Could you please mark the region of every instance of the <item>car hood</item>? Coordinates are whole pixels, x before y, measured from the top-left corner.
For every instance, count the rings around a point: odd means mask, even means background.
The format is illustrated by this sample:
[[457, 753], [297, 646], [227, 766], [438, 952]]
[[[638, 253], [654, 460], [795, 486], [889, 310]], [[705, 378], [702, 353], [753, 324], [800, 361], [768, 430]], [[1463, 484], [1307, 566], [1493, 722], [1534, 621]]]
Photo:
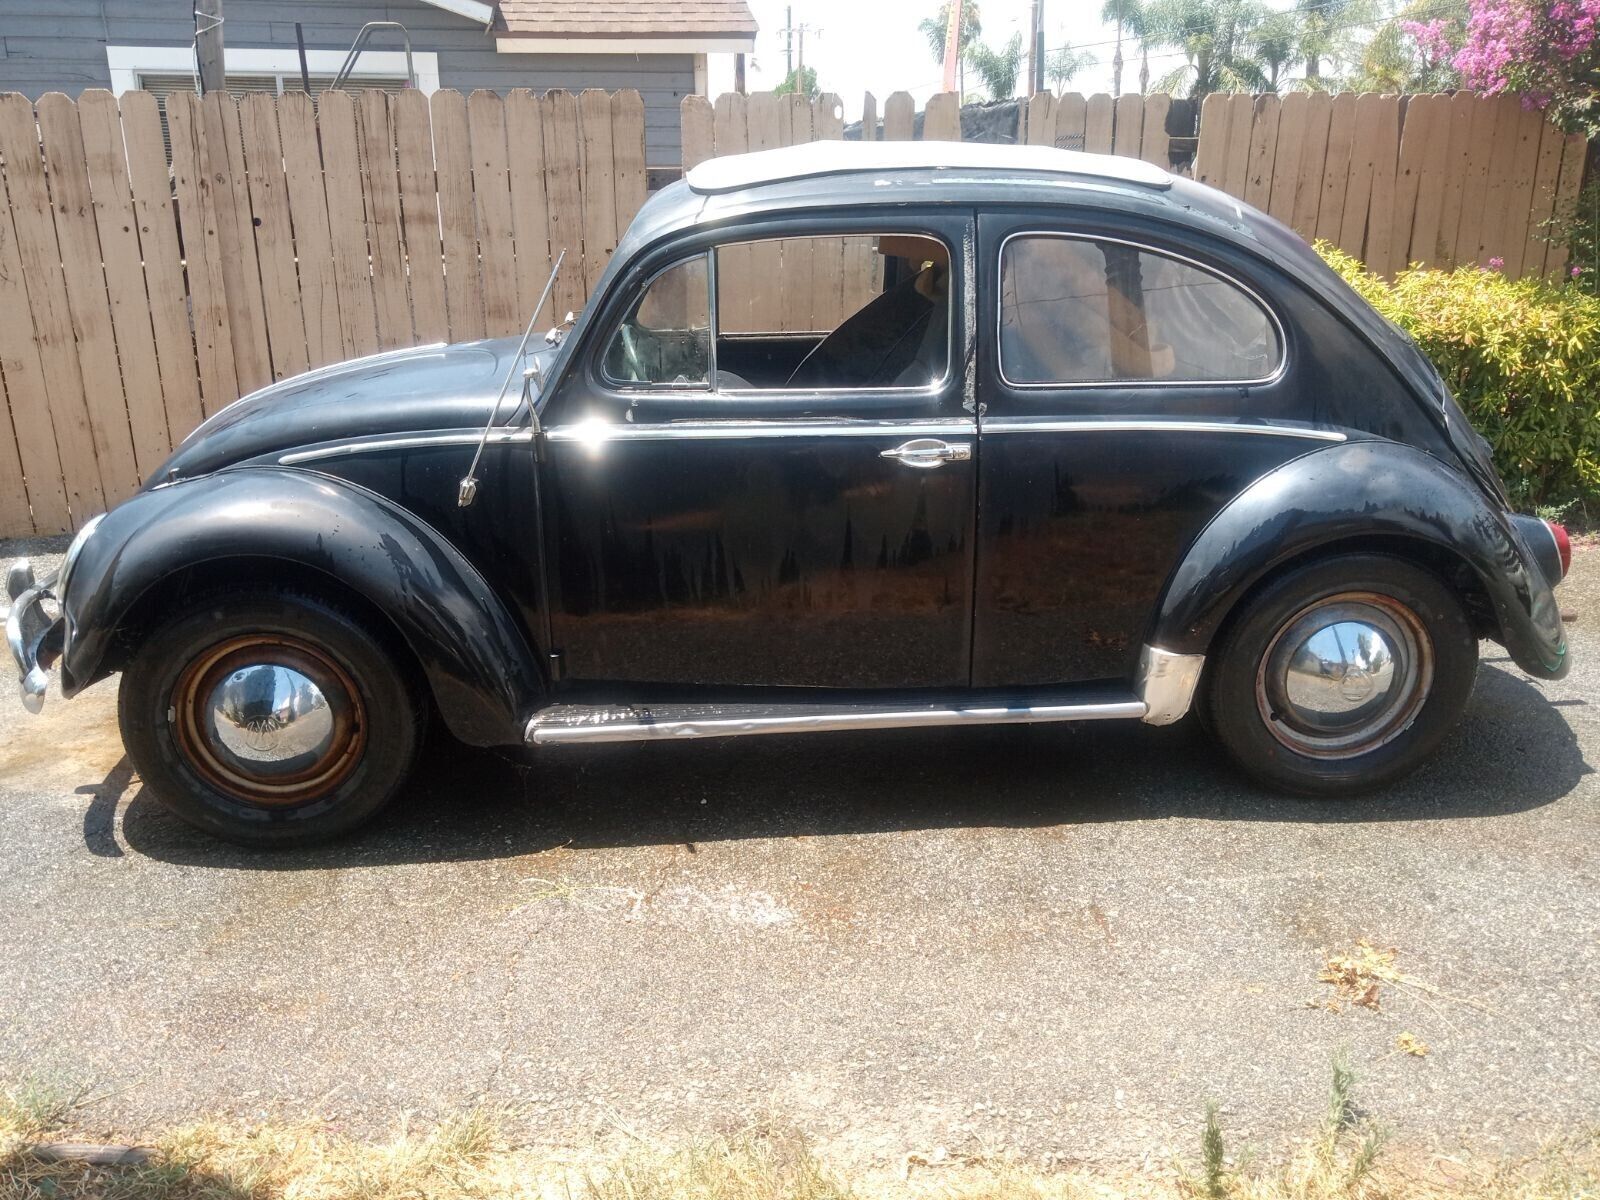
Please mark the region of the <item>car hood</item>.
[[[204, 474], [251, 458], [337, 441], [378, 435], [476, 428], [485, 423], [518, 348], [519, 338], [504, 338], [452, 345], [433, 345], [390, 352], [325, 367], [284, 380], [243, 397], [208, 418], [188, 436], [146, 486]], [[496, 423], [511, 423], [523, 416], [520, 386], [515, 379]], [[557, 350], [538, 344], [527, 352], [526, 360], [547, 367]]]

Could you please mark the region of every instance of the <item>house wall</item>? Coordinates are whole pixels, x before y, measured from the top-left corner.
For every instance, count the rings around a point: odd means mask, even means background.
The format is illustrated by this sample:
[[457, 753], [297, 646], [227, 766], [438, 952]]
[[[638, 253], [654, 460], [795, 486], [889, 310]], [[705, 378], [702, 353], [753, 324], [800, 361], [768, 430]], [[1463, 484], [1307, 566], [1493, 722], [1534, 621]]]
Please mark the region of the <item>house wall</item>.
[[[226, 0], [225, 45], [241, 48], [294, 48], [296, 20], [301, 23], [308, 49], [347, 50], [363, 23], [396, 20], [407, 26], [414, 50], [438, 53], [440, 86], [468, 92], [481, 87], [502, 92], [521, 86], [537, 91], [635, 88], [645, 102], [647, 159], [650, 166], [674, 166], [680, 162], [679, 105], [695, 88], [694, 55], [508, 55], [495, 52], [493, 37], [468, 20], [420, 2], [380, 4], [322, 0]], [[190, 45], [193, 34], [192, 2], [179, 0], [0, 0], [0, 90], [16, 90], [34, 98], [50, 90], [75, 96], [84, 89], [111, 87], [106, 45]], [[370, 44], [373, 49], [401, 49], [397, 34], [376, 33]]]

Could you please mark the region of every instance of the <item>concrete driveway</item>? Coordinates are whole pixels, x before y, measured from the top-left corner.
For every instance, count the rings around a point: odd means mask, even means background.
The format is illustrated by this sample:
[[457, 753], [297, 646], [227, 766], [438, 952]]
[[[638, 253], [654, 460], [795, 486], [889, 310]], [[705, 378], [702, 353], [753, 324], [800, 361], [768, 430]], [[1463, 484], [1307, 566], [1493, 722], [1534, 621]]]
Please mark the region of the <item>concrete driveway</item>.
[[[1194, 728], [1047, 727], [563, 750], [528, 770], [436, 740], [412, 792], [363, 837], [314, 852], [260, 855], [222, 846], [180, 826], [139, 790], [117, 741], [114, 681], [28, 719], [6, 662], [0, 689], [0, 1075], [41, 1068], [87, 1075], [113, 1094], [91, 1119], [133, 1130], [196, 1115], [328, 1115], [366, 1132], [482, 1099], [516, 1102], [527, 1137], [568, 1143], [623, 1128], [654, 1134], [711, 1129], [757, 1114], [796, 1122], [836, 1156], [883, 1161], [940, 1146], [1123, 1161], [1194, 1142], [1206, 1101], [1221, 1103], [1233, 1143], [1272, 1149], [1317, 1118], [1333, 1053], [1348, 1047], [1366, 1109], [1411, 1144], [1521, 1145], [1600, 1115], [1600, 786], [1600, 553], [1585, 552], [1564, 592], [1577, 666], [1562, 684], [1530, 682], [1491, 646], [1467, 720], [1435, 765], [1388, 795], [1349, 807], [1276, 800], [1243, 783]], [[1350, 1004], [1317, 977], [1326, 959], [1362, 939], [1396, 950], [1395, 966], [1415, 983], [1382, 986], [1377, 1010]], [[1431, 1047], [1423, 1058], [1396, 1049], [1403, 1032]]]

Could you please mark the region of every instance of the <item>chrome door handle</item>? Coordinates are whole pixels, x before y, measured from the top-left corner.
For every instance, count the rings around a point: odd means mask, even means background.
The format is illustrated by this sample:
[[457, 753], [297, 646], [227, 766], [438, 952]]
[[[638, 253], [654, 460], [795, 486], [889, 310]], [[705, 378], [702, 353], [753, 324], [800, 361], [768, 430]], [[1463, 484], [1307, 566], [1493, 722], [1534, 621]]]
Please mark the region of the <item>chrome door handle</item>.
[[971, 443], [947, 443], [939, 439], [919, 438], [880, 452], [880, 457], [895, 460], [906, 466], [918, 469], [934, 469], [947, 462], [971, 460], [972, 454]]

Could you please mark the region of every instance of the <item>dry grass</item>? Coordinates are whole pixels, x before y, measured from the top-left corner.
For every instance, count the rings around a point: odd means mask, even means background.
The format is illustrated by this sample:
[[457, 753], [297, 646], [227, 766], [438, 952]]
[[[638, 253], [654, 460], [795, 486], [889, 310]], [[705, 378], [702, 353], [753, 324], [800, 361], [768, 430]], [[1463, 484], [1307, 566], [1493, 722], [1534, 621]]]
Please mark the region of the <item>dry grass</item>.
[[780, 1127], [751, 1128], [735, 1135], [667, 1146], [637, 1138], [623, 1152], [562, 1153], [510, 1144], [503, 1133], [509, 1113], [479, 1108], [427, 1130], [403, 1130], [387, 1143], [362, 1142], [314, 1125], [240, 1127], [198, 1123], [156, 1137], [149, 1164], [123, 1169], [41, 1161], [29, 1147], [71, 1133], [73, 1115], [87, 1099], [85, 1090], [59, 1080], [26, 1080], [0, 1093], [0, 1200], [93, 1197], [107, 1200], [625, 1200], [1600, 1200], [1600, 1129], [1552, 1143], [1538, 1154], [1517, 1161], [1434, 1156], [1401, 1164], [1385, 1155], [1383, 1130], [1355, 1116], [1352, 1073], [1336, 1062], [1323, 1124], [1282, 1156], [1231, 1156], [1216, 1108], [1206, 1112], [1194, 1160], [1181, 1156], [1165, 1169], [1143, 1172], [1042, 1171], [1011, 1157], [953, 1159], [933, 1167], [911, 1155], [898, 1168], [848, 1175], [828, 1169], [798, 1132]]

